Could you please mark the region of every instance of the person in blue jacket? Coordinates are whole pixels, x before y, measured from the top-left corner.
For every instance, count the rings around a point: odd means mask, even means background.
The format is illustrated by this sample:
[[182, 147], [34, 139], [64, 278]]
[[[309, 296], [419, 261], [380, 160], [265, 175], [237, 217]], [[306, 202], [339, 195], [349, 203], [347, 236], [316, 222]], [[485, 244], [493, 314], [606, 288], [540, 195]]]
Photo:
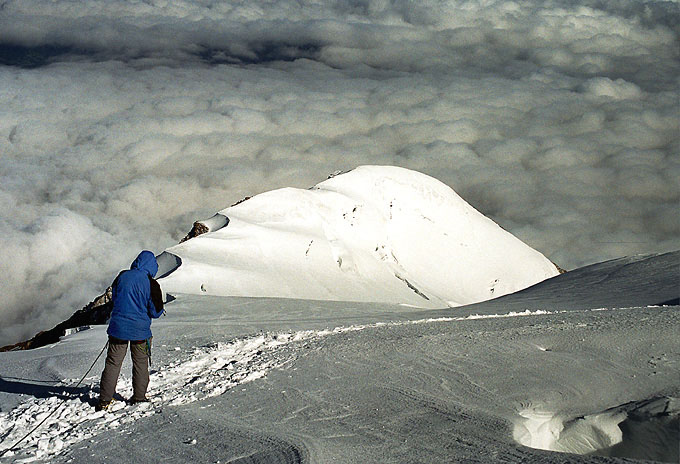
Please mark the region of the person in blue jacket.
[[107, 356], [100, 383], [100, 395], [97, 410], [107, 409], [112, 402], [120, 370], [129, 343], [133, 365], [132, 372], [133, 395], [130, 399], [131, 403], [148, 401], [146, 394], [149, 381], [149, 369], [152, 336], [151, 327], [151, 319], [160, 317], [164, 313], [162, 294], [159, 284], [154, 278], [158, 270], [158, 263], [153, 253], [145, 250], [138, 255], [128, 270], [123, 271], [117, 276], [112, 285], [113, 307], [107, 333], [109, 337]]

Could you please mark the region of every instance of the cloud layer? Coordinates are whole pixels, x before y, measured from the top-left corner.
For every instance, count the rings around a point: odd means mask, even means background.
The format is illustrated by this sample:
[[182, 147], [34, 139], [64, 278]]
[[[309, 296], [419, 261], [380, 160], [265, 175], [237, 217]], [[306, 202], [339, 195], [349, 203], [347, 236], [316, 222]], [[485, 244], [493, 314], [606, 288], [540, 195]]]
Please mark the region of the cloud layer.
[[677, 2], [624, 1], [604, 7], [598, 1], [470, 1], [466, 2], [348, 1], [149, 2], [8, 0], [0, 8], [0, 273], [0, 344], [16, 341], [63, 319], [100, 292], [145, 247], [157, 252], [179, 241], [195, 219], [207, 217], [243, 197], [284, 186], [309, 187], [324, 179], [327, 174], [365, 164], [391, 164], [419, 170], [448, 184], [476, 208], [566, 269], [628, 254], [680, 249], [679, 201], [680, 197], [680, 60], [678, 50], [680, 10]]

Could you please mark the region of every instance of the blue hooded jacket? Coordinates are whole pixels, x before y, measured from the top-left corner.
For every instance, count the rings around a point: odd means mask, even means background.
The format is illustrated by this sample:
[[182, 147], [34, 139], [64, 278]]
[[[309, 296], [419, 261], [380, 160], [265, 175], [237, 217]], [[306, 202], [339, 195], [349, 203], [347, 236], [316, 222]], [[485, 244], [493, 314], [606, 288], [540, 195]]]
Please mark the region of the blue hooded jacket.
[[113, 307], [107, 333], [111, 336], [123, 340], [139, 341], [148, 339], [152, 336], [151, 329], [151, 318], [159, 318], [163, 312], [163, 305], [158, 284], [153, 278], [158, 270], [157, 260], [152, 252], [146, 250], [141, 252], [131, 265], [130, 270], [121, 272], [115, 280], [112, 286]]

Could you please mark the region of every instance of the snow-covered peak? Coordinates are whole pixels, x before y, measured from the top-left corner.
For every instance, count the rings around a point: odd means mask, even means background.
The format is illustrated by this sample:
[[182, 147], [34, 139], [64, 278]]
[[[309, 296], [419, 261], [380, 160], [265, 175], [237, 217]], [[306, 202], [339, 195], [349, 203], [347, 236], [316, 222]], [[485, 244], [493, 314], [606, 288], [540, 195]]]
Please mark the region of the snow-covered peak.
[[[225, 209], [203, 224], [208, 232], [166, 250], [165, 259], [180, 266], [160, 280], [165, 292], [244, 296], [268, 296], [309, 299], [388, 302], [424, 307], [456, 306], [482, 301], [519, 290], [558, 274], [557, 267], [540, 253], [525, 244], [473, 208], [444, 183], [421, 173], [391, 166], [363, 166], [346, 173], [334, 176], [310, 189], [285, 188], [264, 193]], [[168, 259], [168, 255], [177, 256], [180, 260]]]

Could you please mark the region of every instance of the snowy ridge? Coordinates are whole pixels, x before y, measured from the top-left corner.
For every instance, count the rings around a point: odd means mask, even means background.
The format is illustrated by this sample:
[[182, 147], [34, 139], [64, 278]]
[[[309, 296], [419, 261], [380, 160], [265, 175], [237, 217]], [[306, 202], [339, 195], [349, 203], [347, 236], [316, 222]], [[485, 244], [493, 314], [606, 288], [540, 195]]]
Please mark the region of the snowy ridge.
[[177, 256], [179, 267], [161, 281], [164, 290], [173, 293], [280, 297], [329, 300], [385, 302], [432, 308], [470, 304], [514, 292], [558, 274], [557, 266], [474, 209], [446, 185], [424, 174], [401, 168], [385, 166], [363, 166], [350, 172], [335, 176], [308, 190], [286, 188], [261, 194], [219, 212], [220, 221], [208, 220], [204, 234], [166, 250], [166, 254]]

